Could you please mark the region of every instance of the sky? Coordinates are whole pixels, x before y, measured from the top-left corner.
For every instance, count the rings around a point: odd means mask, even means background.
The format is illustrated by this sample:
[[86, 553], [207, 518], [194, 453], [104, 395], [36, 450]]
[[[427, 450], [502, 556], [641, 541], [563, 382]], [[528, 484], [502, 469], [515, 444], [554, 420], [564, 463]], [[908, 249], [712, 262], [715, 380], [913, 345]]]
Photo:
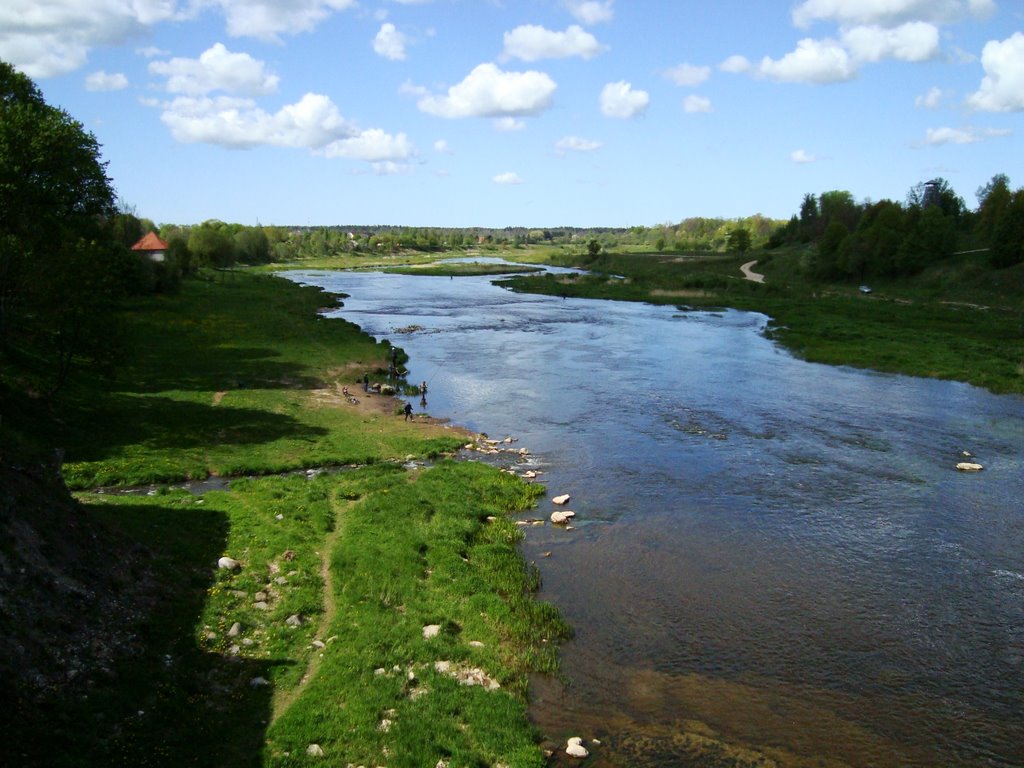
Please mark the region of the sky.
[[0, 5], [0, 57], [34, 79], [49, 103], [64, 109], [96, 136], [118, 196], [126, 207], [160, 224], [195, 224], [211, 218], [251, 225], [380, 224], [449, 227], [655, 226], [696, 216], [736, 218], [757, 214], [788, 220], [805, 194], [847, 189], [858, 200], [903, 199], [913, 185], [941, 176], [974, 209], [977, 189], [1002, 172], [1016, 189], [1024, 184], [1024, 0], [60, 0], [4, 0]]

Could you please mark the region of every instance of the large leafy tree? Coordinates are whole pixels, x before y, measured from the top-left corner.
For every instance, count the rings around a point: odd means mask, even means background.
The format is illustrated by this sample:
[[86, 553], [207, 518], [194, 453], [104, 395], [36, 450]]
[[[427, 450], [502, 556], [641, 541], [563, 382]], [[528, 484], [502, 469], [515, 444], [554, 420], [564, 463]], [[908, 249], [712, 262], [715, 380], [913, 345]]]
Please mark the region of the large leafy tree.
[[111, 236], [110, 221], [116, 212], [115, 197], [96, 139], [65, 111], [47, 104], [32, 80], [0, 60], [0, 358], [18, 350], [45, 372], [45, 388], [51, 392], [59, 388], [76, 359], [99, 360], [110, 347], [102, 329], [104, 318], [109, 318], [109, 301], [123, 286], [121, 278], [129, 264]]

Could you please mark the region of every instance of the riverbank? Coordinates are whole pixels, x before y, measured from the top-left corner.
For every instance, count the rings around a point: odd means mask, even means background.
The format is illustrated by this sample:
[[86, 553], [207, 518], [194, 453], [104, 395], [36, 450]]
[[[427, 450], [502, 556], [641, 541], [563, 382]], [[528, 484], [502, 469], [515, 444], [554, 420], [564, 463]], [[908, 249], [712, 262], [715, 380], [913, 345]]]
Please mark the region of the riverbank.
[[592, 273], [578, 277], [516, 276], [504, 282], [513, 290], [563, 296], [648, 302], [700, 309], [727, 307], [763, 313], [771, 318], [770, 335], [802, 359], [833, 365], [843, 365], [914, 376], [962, 381], [999, 393], [1024, 394], [1024, 264], [998, 271], [983, 267], [971, 254], [938, 265], [912, 280], [890, 280], [873, 284], [871, 293], [860, 292], [857, 285], [809, 282], [800, 276], [800, 262], [808, 256], [801, 250], [786, 253], [758, 252], [758, 271], [766, 276], [763, 284], [742, 278], [741, 268], [754, 254], [710, 254], [696, 255], [612, 253], [590, 261], [572, 253], [549, 257], [560, 266], [581, 266]]
[[[111, 382], [82, 376], [50, 419], [26, 397], [5, 426], [12, 445], [60, 445], [65, 449], [64, 478], [80, 492], [50, 527], [66, 528], [62, 562], [49, 562], [45, 552], [21, 554], [29, 588], [18, 593], [26, 623], [8, 628], [16, 638], [52, 648], [41, 676], [30, 669], [5, 669], [21, 687], [16, 706], [5, 714], [19, 736], [5, 748], [24, 765], [196, 764], [305, 765], [322, 757], [343, 764], [434, 765], [441, 763], [540, 766], [545, 761], [526, 715], [526, 674], [554, 670], [557, 644], [569, 631], [553, 609], [532, 599], [539, 577], [523, 563], [509, 514], [529, 508], [543, 489], [481, 464], [442, 459], [466, 443], [466, 433], [422, 416], [405, 422], [391, 399], [363, 392], [361, 379], [382, 380], [393, 351], [347, 322], [322, 318], [323, 292], [265, 276], [236, 274], [210, 282], [187, 282], [179, 296], [142, 298], [125, 311], [126, 347], [136, 351]], [[33, 625], [33, 608], [66, 587], [61, 568], [96, 544], [76, 539], [67, 522], [74, 516], [103, 532], [99, 562], [119, 570], [118, 580], [92, 573], [96, 591], [79, 592], [45, 628]], [[146, 497], [88, 493], [87, 487], [169, 482], [210, 476], [249, 475], [216, 492], [156, 490]], [[62, 627], [94, 627], [96, 665], [61, 653]], [[105, 584], [131, 582], [115, 628], [102, 626]], [[25, 493], [4, 526], [32, 525], [32, 494]], [[321, 465], [352, 465], [345, 472], [317, 473]], [[429, 469], [417, 459], [438, 459]]]

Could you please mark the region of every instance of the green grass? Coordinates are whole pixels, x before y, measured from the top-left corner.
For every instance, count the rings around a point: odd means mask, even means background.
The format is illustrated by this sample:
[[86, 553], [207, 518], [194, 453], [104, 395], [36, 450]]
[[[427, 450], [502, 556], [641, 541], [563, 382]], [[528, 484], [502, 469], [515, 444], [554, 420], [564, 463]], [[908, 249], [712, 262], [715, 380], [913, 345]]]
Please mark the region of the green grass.
[[[443, 758], [461, 765], [541, 766], [544, 761], [526, 715], [526, 672], [555, 670], [557, 643], [570, 632], [553, 608], [532, 599], [539, 580], [516, 549], [520, 534], [506, 515], [532, 506], [542, 489], [483, 465], [445, 461], [428, 471], [408, 472], [401, 467], [408, 456], [438, 456], [466, 442], [455, 430], [402, 420], [388, 412], [353, 407], [339, 392], [369, 371], [372, 380], [391, 354], [350, 323], [317, 316], [328, 296], [266, 275], [234, 273], [211, 282], [187, 281], [180, 295], [141, 298], [124, 310], [124, 349], [132, 350], [112, 381], [82, 373], [52, 410], [5, 379], [5, 393], [18, 407], [4, 413], [4, 448], [46, 456], [45, 445], [65, 446], [64, 477], [77, 489], [225, 475], [256, 475], [201, 497], [167, 488], [149, 496], [80, 492], [81, 513], [105, 528], [128, 549], [108, 552], [108, 560], [129, 557], [141, 580], [126, 609], [136, 652], [114, 659], [109, 670], [90, 672], [91, 685], [41, 692], [19, 720], [19, 739], [7, 746], [28, 765], [313, 765], [309, 744], [320, 744], [332, 764], [433, 766]], [[494, 691], [462, 685], [436, 668], [435, 661], [479, 668], [502, 686]], [[272, 472], [323, 465], [356, 465], [330, 472], [277, 476]], [[242, 562], [238, 572], [216, 568], [222, 554]], [[426, 642], [421, 627], [435, 623], [441, 636]], [[395, 723], [390, 732], [378, 728], [384, 718]]]
[[349, 407], [341, 395], [342, 386], [354, 387], [365, 371], [381, 379], [390, 352], [348, 321], [320, 317], [316, 311], [330, 302], [318, 289], [300, 287], [279, 278], [235, 273], [217, 282], [186, 281], [181, 295], [141, 298], [125, 310], [126, 347], [131, 350], [111, 384], [81, 377], [62, 399], [59, 421], [44, 422], [40, 434], [34, 418], [26, 429], [36, 429], [38, 439], [66, 448], [65, 478], [72, 488], [145, 483], [216, 475], [259, 474], [329, 464], [365, 463], [446, 452], [461, 444], [459, 437]]

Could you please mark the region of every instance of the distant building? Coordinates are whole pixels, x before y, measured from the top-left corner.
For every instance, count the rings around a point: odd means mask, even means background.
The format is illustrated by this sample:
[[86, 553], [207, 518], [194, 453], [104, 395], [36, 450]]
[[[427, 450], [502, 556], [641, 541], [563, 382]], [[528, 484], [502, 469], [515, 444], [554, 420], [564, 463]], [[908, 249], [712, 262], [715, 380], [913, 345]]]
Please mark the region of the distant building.
[[922, 203], [924, 208], [941, 205], [941, 182], [938, 180], [933, 180], [924, 183], [924, 191]]
[[165, 254], [169, 247], [167, 243], [157, 236], [154, 232], [150, 231], [131, 247], [131, 250], [136, 252], [154, 262], [163, 262], [165, 258]]

